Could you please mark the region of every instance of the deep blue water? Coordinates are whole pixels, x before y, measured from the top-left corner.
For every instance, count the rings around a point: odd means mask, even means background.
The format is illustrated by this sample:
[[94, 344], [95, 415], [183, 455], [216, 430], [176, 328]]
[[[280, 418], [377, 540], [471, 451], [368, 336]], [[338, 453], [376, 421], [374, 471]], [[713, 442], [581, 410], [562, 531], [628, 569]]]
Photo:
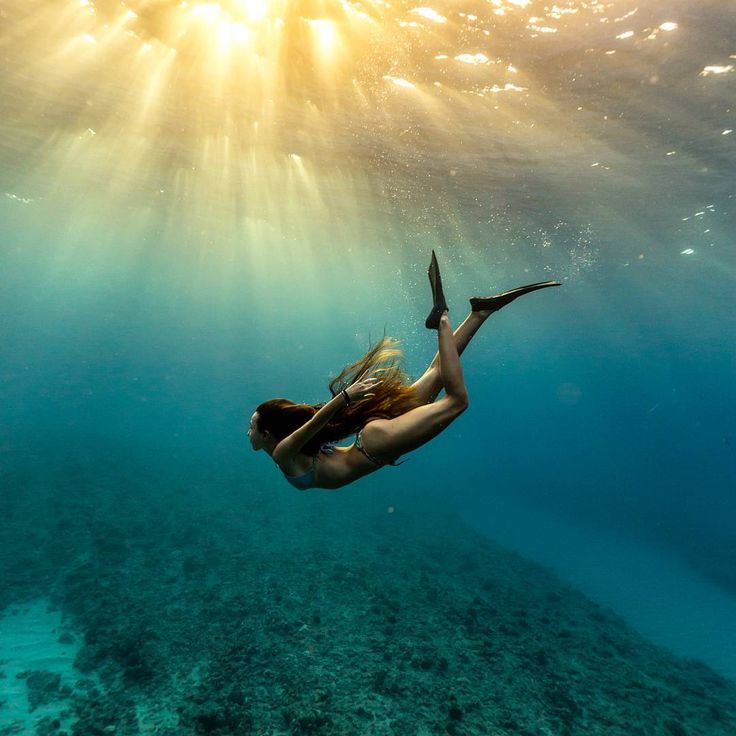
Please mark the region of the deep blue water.
[[[267, 91], [242, 87], [212, 70], [207, 85], [192, 49], [167, 63], [163, 35], [140, 17], [125, 37], [103, 27], [112, 4], [99, 3], [94, 18], [65, 3], [7, 3], [3, 11], [0, 146], [0, 394], [5, 464], [15, 436], [62, 435], [72, 444], [91, 436], [210, 451], [242, 447], [244, 476], [293, 494], [264, 454], [251, 454], [244, 437], [247, 419], [258, 402], [276, 395], [317, 403], [328, 398], [327, 381], [385, 331], [403, 340], [408, 372], [418, 377], [435, 351], [435, 335], [422, 327], [431, 299], [425, 271], [431, 249], [437, 249], [454, 324], [464, 318], [468, 297], [556, 277], [564, 287], [529, 296], [495, 316], [482, 329], [462, 358], [472, 406], [455, 424], [402, 467], [375, 473], [344, 492], [367, 493], [381, 487], [423, 487], [450, 500], [480, 529], [544, 563], [628, 617], [650, 637], [736, 676], [736, 428], [735, 149], [736, 17], [730, 2], [650, 2], [644, 7], [617, 1], [598, 6], [569, 2], [556, 15], [540, 3], [468, 6], [473, 23], [447, 3], [432, 6], [451, 20], [439, 29], [422, 25], [408, 5], [380, 19], [387, 31], [343, 58], [331, 83], [308, 75], [293, 87], [285, 70]], [[497, 63], [440, 68], [436, 56], [482, 52]], [[149, 62], [136, 45], [146, 42], [160, 58]], [[415, 29], [397, 30], [400, 16], [419, 23]], [[488, 91], [511, 80], [521, 90]], [[413, 82], [413, 89], [399, 87], [386, 76]], [[699, 615], [708, 628], [692, 632]]]

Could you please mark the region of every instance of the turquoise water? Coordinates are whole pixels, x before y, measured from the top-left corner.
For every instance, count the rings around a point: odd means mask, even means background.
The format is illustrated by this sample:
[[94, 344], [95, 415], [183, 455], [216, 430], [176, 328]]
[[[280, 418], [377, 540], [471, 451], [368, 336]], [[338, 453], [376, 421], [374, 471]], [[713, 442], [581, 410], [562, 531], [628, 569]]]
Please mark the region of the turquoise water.
[[[385, 332], [402, 340], [409, 373], [418, 377], [434, 354], [436, 335], [422, 327], [431, 302], [426, 270], [432, 248], [439, 257], [453, 325], [466, 316], [468, 298], [554, 277], [564, 286], [528, 296], [488, 320], [462, 358], [471, 409], [399, 469], [386, 468], [339, 492], [381, 498], [420, 515], [422, 493], [445, 502], [479, 530], [542, 564], [615, 611], [651, 640], [736, 678], [736, 510], [734, 214], [736, 18], [728, 2], [565, 3], [503, 2], [413, 6], [224, 4], [190, 17], [174, 3], [11, 2], [1, 8], [0, 145], [0, 443], [6, 504], [49, 455], [66, 457], [95, 489], [96, 469], [127, 465], [113, 448], [135, 445], [164, 466], [169, 455], [221, 459], [220, 470], [239, 482], [239, 496], [205, 480], [181, 494], [206, 492], [233, 515], [258, 493], [276, 494], [283, 512], [298, 516], [308, 508], [265, 455], [252, 453], [244, 435], [254, 406], [275, 395], [315, 403], [328, 399], [327, 380]], [[22, 516], [6, 513], [6, 533], [18, 538]], [[25, 593], [44, 594], [44, 584], [28, 579]], [[1, 603], [23, 602], [20, 584]]]

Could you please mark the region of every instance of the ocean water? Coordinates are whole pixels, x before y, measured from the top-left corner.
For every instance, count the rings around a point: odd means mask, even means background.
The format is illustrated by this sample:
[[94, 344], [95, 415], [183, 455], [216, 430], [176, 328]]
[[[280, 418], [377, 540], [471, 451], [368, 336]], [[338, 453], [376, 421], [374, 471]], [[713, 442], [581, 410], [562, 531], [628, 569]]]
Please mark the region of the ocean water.
[[[541, 565], [565, 591], [579, 591], [630, 627], [614, 635], [646, 643], [616, 649], [616, 667], [633, 666], [633, 650], [655, 645], [648, 663], [701, 661], [717, 674], [693, 696], [693, 710], [678, 716], [658, 699], [641, 733], [728, 733], [736, 713], [720, 701], [701, 717], [698, 705], [736, 686], [736, 209], [736, 12], [727, 0], [627, 2], [504, 0], [465, 3], [259, 2], [180, 3], [166, 0], [6, 0], [0, 6], [0, 541], [2, 548], [0, 671], [1, 728], [35, 729], [42, 714], [49, 733], [479, 733], [634, 733], [625, 705], [593, 722], [594, 707], [571, 685], [546, 683], [549, 710], [503, 712], [495, 722], [479, 705], [491, 687], [453, 669], [463, 646], [447, 643], [444, 666], [409, 669], [451, 679], [458, 694], [443, 725], [406, 708], [390, 664], [355, 682], [350, 708], [363, 725], [345, 726], [346, 705], [323, 697], [308, 718], [289, 709], [316, 687], [276, 687], [280, 664], [306, 651], [322, 678], [337, 665], [297, 639], [316, 618], [256, 637], [264, 657], [227, 708], [269, 701], [285, 710], [274, 722], [252, 706], [247, 719], [214, 706], [240, 655], [217, 647], [239, 636], [221, 611], [246, 597], [257, 622], [273, 615], [281, 600], [330, 609], [331, 633], [346, 661], [362, 651], [339, 626], [360, 627], [363, 595], [395, 619], [391, 601], [434, 622], [433, 596], [414, 599], [402, 574], [441, 575], [429, 546], [442, 535], [450, 561], [466, 559], [451, 546], [476, 533], [520, 558]], [[454, 326], [466, 316], [469, 297], [554, 278], [563, 286], [529, 295], [488, 319], [462, 357], [471, 408], [400, 468], [385, 468], [336, 493], [293, 491], [264, 453], [252, 453], [244, 433], [255, 405], [276, 395], [313, 403], [328, 399], [328, 379], [385, 333], [402, 340], [407, 372], [418, 378], [436, 351], [436, 335], [422, 326], [432, 301], [426, 271], [432, 248], [437, 252]], [[336, 568], [340, 586], [369, 581], [338, 600], [319, 592], [323, 568], [305, 554]], [[203, 690], [194, 716], [173, 695], [188, 676]], [[412, 703], [430, 708], [429, 684], [415, 686]], [[436, 513], [460, 520], [446, 538]], [[197, 602], [202, 629], [186, 618]], [[546, 637], [542, 614], [531, 634]], [[279, 655], [269, 636], [285, 636]], [[496, 692], [498, 712], [511, 705]]]

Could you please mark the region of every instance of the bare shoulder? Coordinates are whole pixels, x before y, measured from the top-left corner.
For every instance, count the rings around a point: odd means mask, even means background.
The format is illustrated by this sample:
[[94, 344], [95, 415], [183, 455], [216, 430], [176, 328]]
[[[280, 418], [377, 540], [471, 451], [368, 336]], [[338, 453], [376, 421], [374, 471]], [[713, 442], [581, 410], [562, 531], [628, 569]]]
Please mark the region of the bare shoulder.
[[307, 473], [313, 465], [314, 459], [311, 457], [302, 453], [298, 453], [295, 455], [283, 453], [277, 457], [274, 450], [272, 458], [276, 464], [286, 475], [293, 476], [298, 476]]
[[275, 463], [285, 472], [289, 473], [289, 469], [295, 465], [300, 466], [303, 462], [303, 458], [309, 457], [303, 453], [287, 438], [278, 443], [273, 451], [271, 456]]

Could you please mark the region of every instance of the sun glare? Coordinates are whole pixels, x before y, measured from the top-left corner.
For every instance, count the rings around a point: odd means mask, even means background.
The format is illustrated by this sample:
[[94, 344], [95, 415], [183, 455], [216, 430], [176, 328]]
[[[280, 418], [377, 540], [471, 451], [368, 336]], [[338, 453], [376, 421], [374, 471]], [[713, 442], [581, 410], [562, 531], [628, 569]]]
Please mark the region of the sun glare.
[[236, 0], [235, 5], [238, 8], [243, 10], [247, 18], [254, 22], [259, 22], [265, 17], [269, 9], [269, 3], [265, 0]]
[[[418, 145], [427, 160], [464, 156], [480, 130], [500, 130], [519, 147], [564, 135], [580, 141], [586, 136], [566, 115], [559, 131], [550, 123], [560, 102], [542, 61], [565, 47], [557, 72], [574, 77], [588, 59], [603, 58], [606, 64], [633, 63], [632, 50], [651, 37], [652, 52], [681, 35], [684, 25], [663, 15], [653, 20], [635, 9], [615, 14], [611, 5], [570, 0], [546, 5], [525, 0], [489, 0], [481, 4], [392, 3], [387, 0], [83, 0], [61, 0], [51, 3], [6, 0], [16, 32], [2, 47], [13, 69], [31, 70], [47, 96], [19, 115], [25, 127], [46, 126], [38, 139], [49, 140], [47, 181], [54, 181], [53, 165], [82, 178], [92, 172], [112, 201], [123, 194], [155, 198], [145, 203], [153, 210], [169, 202], [172, 209], [188, 203], [187, 215], [208, 220], [220, 207], [238, 210], [259, 237], [284, 224], [299, 227], [299, 217], [287, 217], [286, 210], [315, 212], [349, 190], [357, 200], [371, 190], [346, 163], [354, 146], [365, 144], [365, 167], [391, 165], [394, 158]], [[705, 60], [694, 75], [704, 88], [725, 87], [734, 75], [734, 64], [727, 52]], [[726, 120], [718, 129], [726, 144], [734, 138]], [[580, 52], [578, 38], [591, 36], [590, 47]], [[642, 79], [649, 88], [652, 73], [648, 66]], [[594, 83], [581, 75], [579, 84]]]

